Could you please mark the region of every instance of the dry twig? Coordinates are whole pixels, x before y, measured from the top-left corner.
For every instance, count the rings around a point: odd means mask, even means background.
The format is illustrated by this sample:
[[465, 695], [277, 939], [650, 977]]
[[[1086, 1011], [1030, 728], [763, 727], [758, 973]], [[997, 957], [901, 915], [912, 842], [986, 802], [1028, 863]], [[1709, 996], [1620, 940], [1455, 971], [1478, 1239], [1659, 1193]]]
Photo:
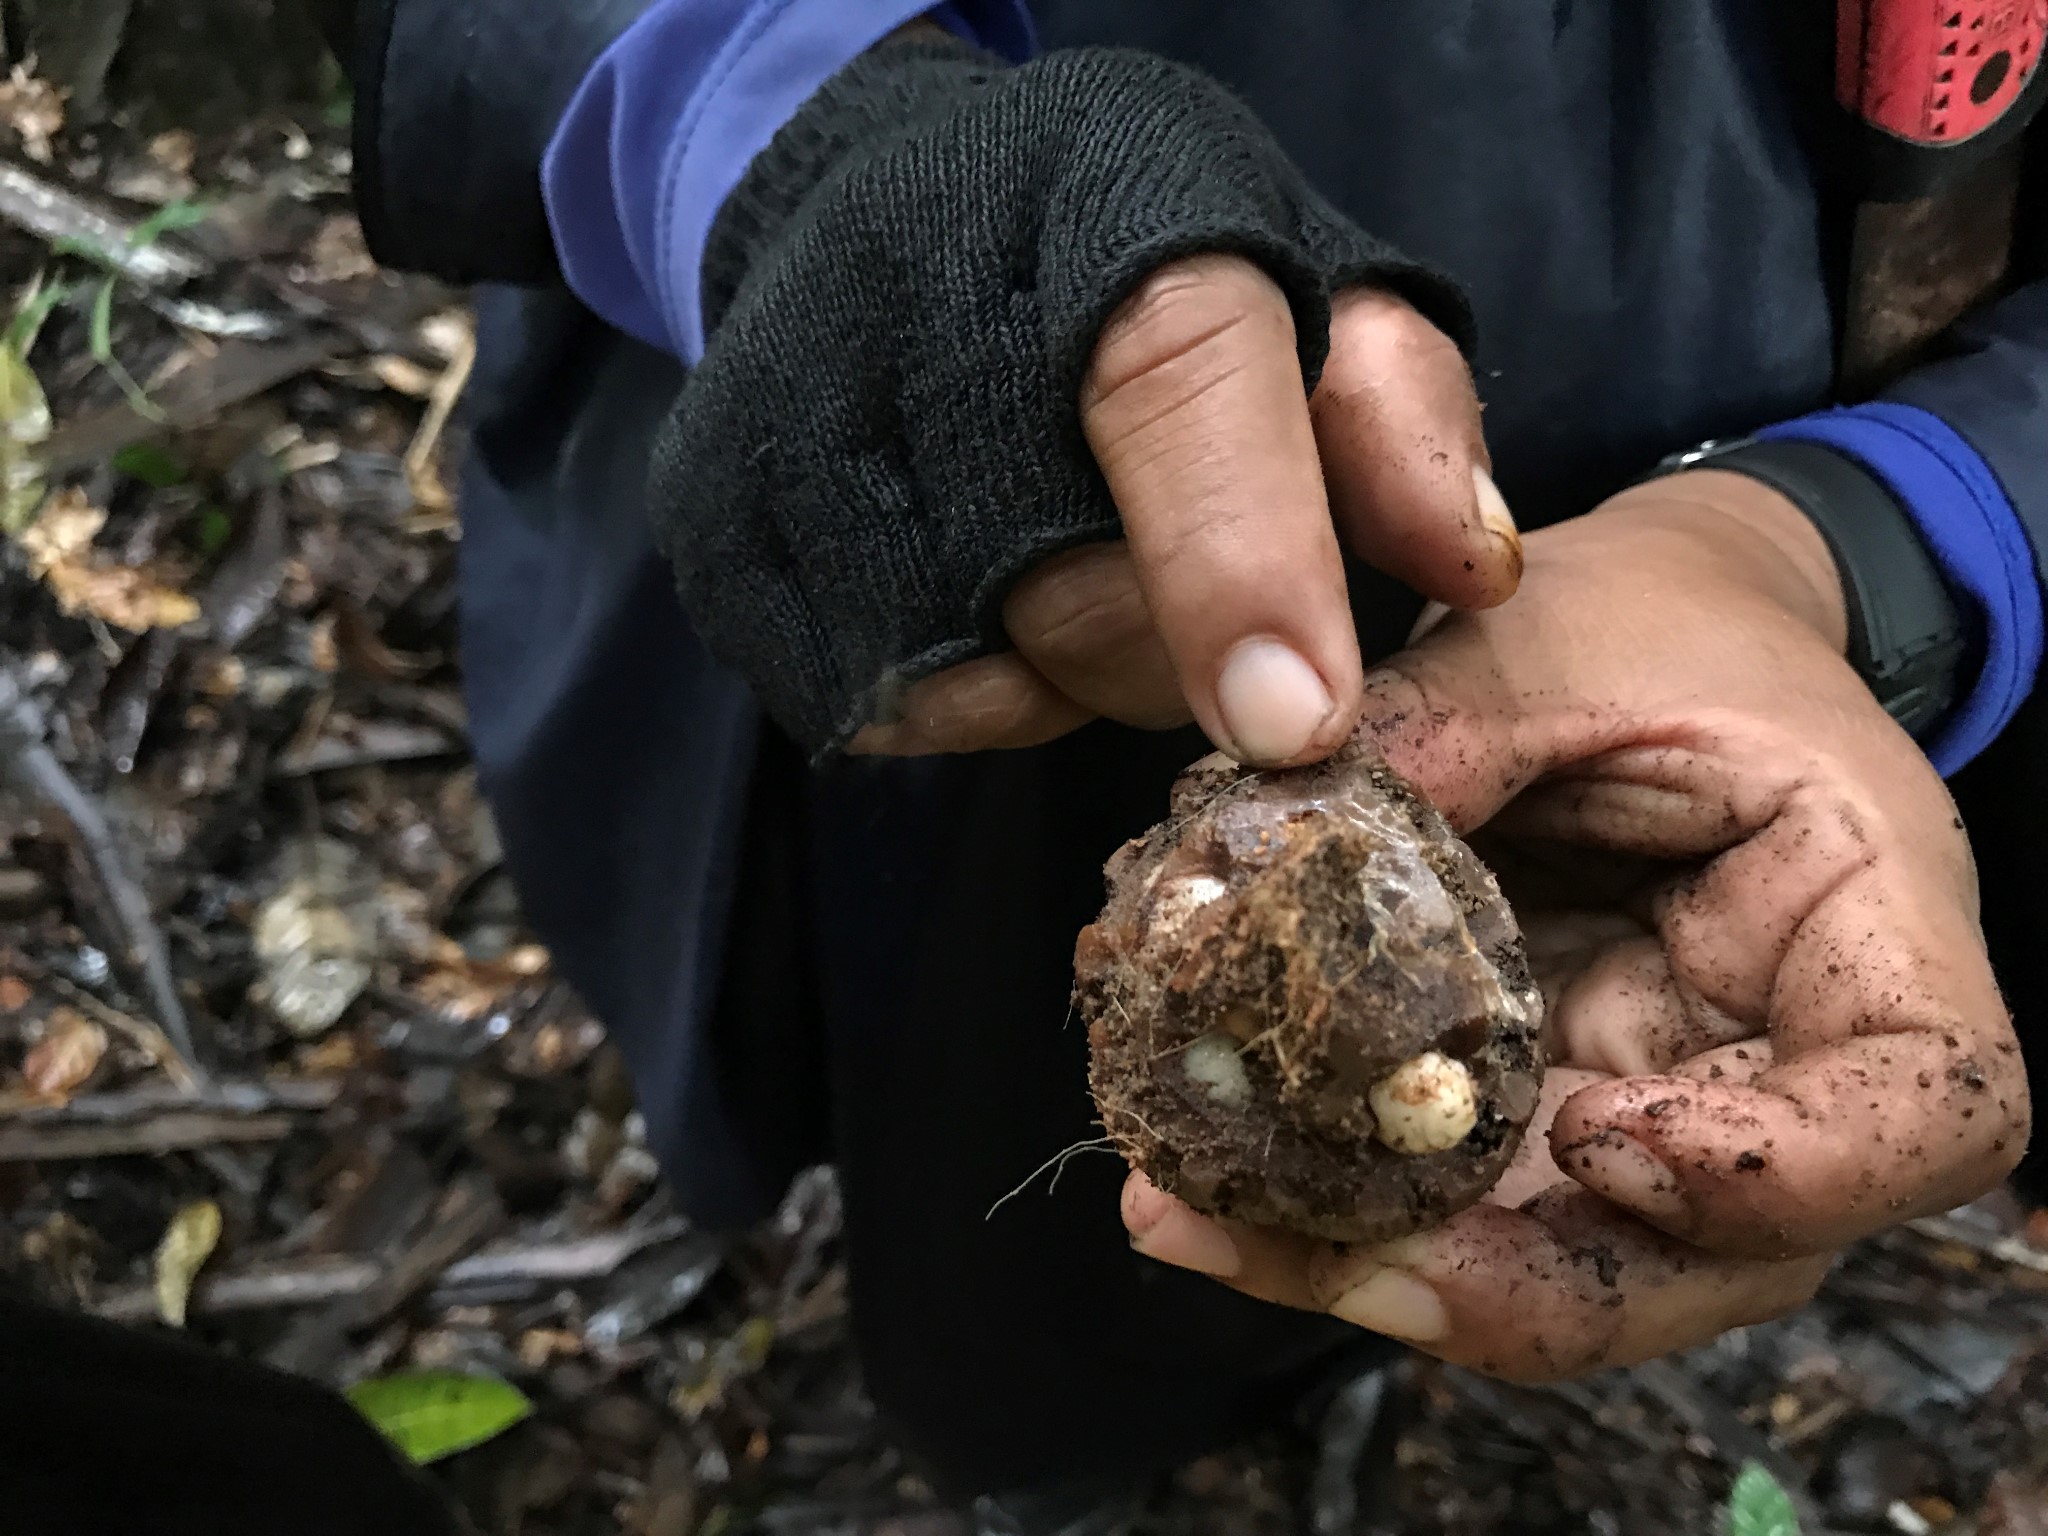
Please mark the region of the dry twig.
[[420, 513], [445, 518], [453, 508], [453, 498], [440, 476], [435, 460], [439, 444], [473, 370], [476, 357], [476, 341], [473, 331], [465, 329], [456, 353], [434, 385], [428, 397], [428, 407], [403, 461], [408, 485]]
[[22, 791], [51, 806], [72, 825], [89, 868], [105, 894], [121, 957], [138, 976], [157, 1024], [194, 1079], [205, 1080], [188, 1021], [170, 970], [167, 947], [142, 889], [130, 873], [123, 849], [99, 807], [68, 773], [45, 742], [42, 721], [9, 670], [0, 665], [0, 778], [12, 779]]
[[8, 161], [0, 160], [0, 218], [47, 242], [79, 245], [92, 249], [100, 260], [129, 280], [149, 287], [176, 286], [209, 272], [209, 265], [190, 251], [163, 238], [140, 240], [138, 223], [125, 220], [106, 207]]
[[340, 1095], [339, 1082], [325, 1081], [242, 1083], [204, 1082], [193, 1092], [155, 1088], [74, 1098], [61, 1105], [19, 1103], [0, 1105], [0, 1163], [49, 1161], [169, 1152], [236, 1142], [271, 1140], [289, 1133], [301, 1116], [330, 1107]]
[[[431, 1308], [531, 1296], [544, 1288], [604, 1279], [640, 1252], [684, 1234], [688, 1223], [673, 1217], [654, 1223], [578, 1239], [508, 1246], [479, 1252], [452, 1263], [440, 1274], [427, 1301]], [[386, 1265], [370, 1258], [328, 1258], [259, 1265], [202, 1278], [190, 1302], [196, 1316], [316, 1305], [370, 1292], [388, 1271]], [[125, 1323], [150, 1317], [155, 1303], [150, 1287], [142, 1284], [111, 1292], [93, 1309], [100, 1315]]]

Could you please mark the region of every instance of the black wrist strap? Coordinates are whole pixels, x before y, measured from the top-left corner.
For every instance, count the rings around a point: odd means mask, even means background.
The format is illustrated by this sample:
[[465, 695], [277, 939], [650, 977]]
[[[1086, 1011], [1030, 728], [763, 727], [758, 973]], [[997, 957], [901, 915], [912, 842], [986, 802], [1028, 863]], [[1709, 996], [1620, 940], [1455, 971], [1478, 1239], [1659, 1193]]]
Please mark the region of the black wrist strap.
[[1904, 729], [1917, 734], [1937, 722], [1955, 702], [1976, 645], [1970, 626], [1904, 506], [1880, 481], [1849, 459], [1821, 445], [1807, 442], [1739, 440], [1710, 444], [1670, 457], [1659, 466], [1660, 474], [1704, 467], [1739, 472], [1780, 491], [1804, 511], [1828, 544], [1841, 579], [1848, 624], [1847, 657], [1883, 707]]

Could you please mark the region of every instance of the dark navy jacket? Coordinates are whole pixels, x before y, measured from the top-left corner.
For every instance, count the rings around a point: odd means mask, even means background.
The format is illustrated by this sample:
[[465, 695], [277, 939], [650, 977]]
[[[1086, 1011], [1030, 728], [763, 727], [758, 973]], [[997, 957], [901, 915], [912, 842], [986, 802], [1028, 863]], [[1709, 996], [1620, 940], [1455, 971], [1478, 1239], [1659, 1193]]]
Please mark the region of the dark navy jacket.
[[[1245, 95], [1322, 190], [1367, 228], [1458, 276], [1480, 317], [1479, 379], [1501, 485], [1525, 527], [1583, 512], [1674, 450], [1828, 407], [1847, 230], [1848, 188], [1830, 161], [1832, 7], [1815, 0], [1041, 0], [1032, 7], [1043, 46], [1116, 41], [1203, 65]], [[705, 11], [801, 10], [802, 0], [367, 0], [358, 70], [360, 194], [372, 243], [385, 260], [479, 283], [482, 356], [469, 404], [476, 437], [464, 501], [465, 642], [476, 747], [530, 910], [569, 974], [627, 1045], [656, 1143], [692, 1201], [713, 1220], [746, 1215], [781, 1171], [749, 1163], [731, 1097], [705, 1066], [700, 1024], [720, 971], [732, 866], [761, 724], [743, 688], [704, 657], [643, 528], [642, 479], [649, 440], [683, 376], [673, 348], [627, 337], [569, 292], [543, 198], [541, 164], [573, 98], [621, 37], [659, 3]], [[2038, 550], [2048, 550], [2048, 236], [2037, 191], [2012, 293], [1954, 331], [1944, 356], [1898, 385], [1895, 399], [1933, 414], [1986, 466]], [[1955, 784], [1984, 857], [1990, 937], [2016, 1002], [2041, 996], [2035, 869], [2048, 846], [2037, 794], [2048, 733], [2032, 700]], [[870, 767], [842, 807], [942, 793], [954, 766]], [[1363, 638], [1390, 649], [1406, 616], [1389, 605]], [[872, 836], [856, 808], [835, 837]]]

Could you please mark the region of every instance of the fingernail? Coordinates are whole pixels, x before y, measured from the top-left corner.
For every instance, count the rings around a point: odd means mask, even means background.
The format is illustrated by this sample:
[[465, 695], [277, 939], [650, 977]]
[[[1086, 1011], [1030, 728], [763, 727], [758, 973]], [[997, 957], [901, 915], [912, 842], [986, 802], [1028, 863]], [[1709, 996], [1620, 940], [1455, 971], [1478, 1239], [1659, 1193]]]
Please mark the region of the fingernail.
[[1332, 1316], [1373, 1332], [1414, 1343], [1428, 1343], [1442, 1340], [1449, 1332], [1449, 1321], [1443, 1304], [1430, 1285], [1396, 1270], [1380, 1270], [1345, 1293], [1330, 1308]]
[[1174, 1215], [1150, 1231], [1132, 1238], [1132, 1247], [1146, 1258], [1218, 1278], [1228, 1278], [1237, 1274], [1242, 1266], [1241, 1256], [1229, 1235], [1211, 1223]]
[[1610, 1199], [1663, 1226], [1685, 1229], [1691, 1221], [1690, 1209], [1677, 1176], [1642, 1143], [1618, 1129], [1609, 1128], [1567, 1150], [1559, 1161], [1568, 1174]]
[[1504, 547], [1518, 573], [1523, 559], [1519, 532], [1506, 501], [1489, 473], [1477, 464], [1472, 470], [1480, 519], [1488, 534]]
[[1260, 638], [1241, 642], [1228, 656], [1217, 683], [1218, 710], [1233, 753], [1241, 762], [1257, 764], [1288, 761], [1305, 749], [1335, 706], [1318, 672], [1298, 653], [1280, 641]]

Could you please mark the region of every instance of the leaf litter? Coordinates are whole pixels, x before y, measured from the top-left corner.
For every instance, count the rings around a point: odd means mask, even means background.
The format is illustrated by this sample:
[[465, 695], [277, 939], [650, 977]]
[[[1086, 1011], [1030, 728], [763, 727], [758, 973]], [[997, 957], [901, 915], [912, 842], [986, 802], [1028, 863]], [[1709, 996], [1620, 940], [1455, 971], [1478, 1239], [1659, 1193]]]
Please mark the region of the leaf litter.
[[[734, 1239], [694, 1231], [669, 1204], [615, 1052], [522, 923], [463, 741], [453, 602], [457, 400], [474, 348], [460, 294], [373, 271], [348, 207], [344, 128], [259, 122], [225, 138], [68, 127], [60, 98], [20, 71], [0, 88], [0, 287], [16, 305], [0, 364], [0, 1241], [9, 1270], [49, 1299], [141, 1325], [166, 1317], [215, 1347], [288, 1365], [353, 1393], [488, 1531], [534, 1536], [690, 1536], [718, 1532], [965, 1533], [888, 1439], [853, 1355], [837, 1193], [828, 1170], [805, 1174], [772, 1222]], [[1359, 1531], [1474, 1536], [1715, 1531], [1743, 1466], [1766, 1467], [1808, 1533], [1934, 1528], [1961, 1536], [2023, 1536], [2048, 1523], [2048, 1220], [2004, 1195], [1857, 1247], [1808, 1310], [1652, 1368], [1548, 1388], [1514, 1387], [1416, 1359], [1308, 1423], [1202, 1459], [1159, 1483], [1147, 1536]]]
[[174, 1214], [154, 1254], [154, 1283], [159, 1317], [173, 1328], [185, 1327], [190, 1295], [195, 1279], [219, 1243], [223, 1228], [222, 1209], [212, 1200], [198, 1200], [185, 1205]]

